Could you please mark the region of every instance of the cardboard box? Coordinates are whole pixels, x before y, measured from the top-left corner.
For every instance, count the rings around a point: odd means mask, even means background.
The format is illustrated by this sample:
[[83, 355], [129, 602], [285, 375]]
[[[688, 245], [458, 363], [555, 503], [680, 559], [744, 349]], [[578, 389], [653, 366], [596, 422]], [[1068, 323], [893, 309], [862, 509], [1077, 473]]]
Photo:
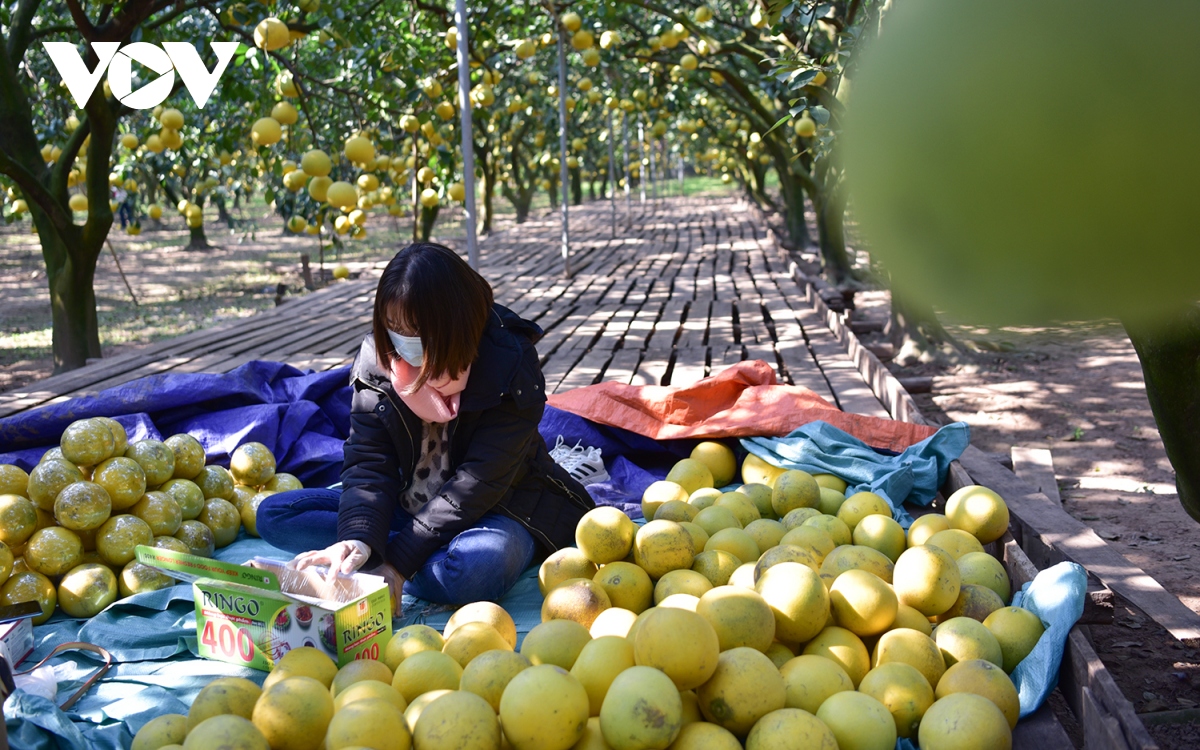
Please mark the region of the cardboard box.
[[40, 606], [35, 602], [22, 602], [15, 605], [0, 607], [0, 653], [13, 668], [31, 653], [34, 647], [32, 618], [41, 614]]
[[338, 575], [328, 582], [317, 568], [298, 571], [286, 567], [282, 561], [255, 558], [249, 567], [141, 545], [135, 551], [139, 562], [161, 569], [177, 579], [193, 583], [199, 652], [202, 657], [269, 671], [278, 660], [291, 649], [303, 646], [315, 647], [329, 654], [339, 667], [357, 659], [380, 659], [392, 634], [390, 597], [386, 581], [381, 577], [359, 573], [348, 576]]

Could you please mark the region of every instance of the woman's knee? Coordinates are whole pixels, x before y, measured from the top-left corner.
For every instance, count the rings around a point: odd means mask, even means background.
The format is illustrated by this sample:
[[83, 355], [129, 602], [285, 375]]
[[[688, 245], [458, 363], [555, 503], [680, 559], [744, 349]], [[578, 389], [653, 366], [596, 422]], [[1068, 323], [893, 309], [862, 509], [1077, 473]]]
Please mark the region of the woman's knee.
[[499, 599], [512, 587], [532, 561], [535, 551], [535, 543], [527, 530], [518, 523], [502, 516], [485, 516], [480, 523], [455, 537], [443, 553], [435, 555], [414, 577], [409, 594], [449, 604], [462, 604], [475, 601]]
[[263, 498], [257, 510], [257, 531], [262, 538], [274, 546], [289, 551], [305, 551], [322, 548], [336, 540], [337, 513], [339, 493], [333, 490], [315, 488], [282, 492]]

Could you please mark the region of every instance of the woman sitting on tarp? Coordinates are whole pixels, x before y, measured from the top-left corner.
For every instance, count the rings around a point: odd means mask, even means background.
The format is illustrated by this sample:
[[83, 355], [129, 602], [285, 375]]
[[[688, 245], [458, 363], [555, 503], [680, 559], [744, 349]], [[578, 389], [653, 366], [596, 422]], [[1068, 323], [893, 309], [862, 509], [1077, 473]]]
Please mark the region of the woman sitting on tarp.
[[438, 244], [418, 243], [403, 248], [386, 267], [376, 292], [372, 334], [365, 338], [352, 369], [353, 398], [350, 435], [345, 445], [341, 490], [303, 489], [266, 497], [258, 511], [258, 531], [272, 545], [297, 554], [295, 567], [322, 566], [347, 574], [360, 569], [388, 577], [399, 612], [399, 592], [448, 605], [501, 598], [537, 554], [573, 544], [576, 522], [594, 505], [585, 488], [552, 460], [537, 429], [546, 403], [545, 384], [534, 345], [542, 329], [494, 302], [491, 286], [453, 251]]

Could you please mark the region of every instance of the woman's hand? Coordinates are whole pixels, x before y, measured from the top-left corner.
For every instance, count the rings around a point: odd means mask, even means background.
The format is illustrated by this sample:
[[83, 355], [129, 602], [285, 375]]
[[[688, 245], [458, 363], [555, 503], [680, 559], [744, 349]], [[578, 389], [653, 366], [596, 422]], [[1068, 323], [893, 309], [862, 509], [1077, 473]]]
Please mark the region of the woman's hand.
[[402, 613], [402, 589], [405, 579], [393, 566], [386, 562], [378, 567], [365, 572], [369, 574], [383, 577], [387, 583], [392, 602], [393, 617], [399, 617]]
[[348, 540], [338, 542], [325, 549], [299, 554], [288, 565], [298, 570], [314, 566], [327, 566], [329, 570], [329, 577], [339, 574], [348, 575], [354, 573], [366, 563], [370, 556], [370, 548], [366, 543], [355, 540]]

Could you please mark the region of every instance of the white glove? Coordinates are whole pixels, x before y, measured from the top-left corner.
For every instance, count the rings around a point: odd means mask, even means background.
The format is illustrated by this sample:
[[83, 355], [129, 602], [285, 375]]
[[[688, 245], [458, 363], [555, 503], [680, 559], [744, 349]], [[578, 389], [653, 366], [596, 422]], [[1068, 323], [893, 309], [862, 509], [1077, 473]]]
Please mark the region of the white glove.
[[371, 553], [370, 547], [366, 543], [356, 540], [344, 540], [336, 543], [325, 549], [299, 554], [288, 565], [298, 570], [314, 566], [328, 566], [330, 578], [337, 574], [349, 574], [353, 573], [363, 566], [369, 558]]

